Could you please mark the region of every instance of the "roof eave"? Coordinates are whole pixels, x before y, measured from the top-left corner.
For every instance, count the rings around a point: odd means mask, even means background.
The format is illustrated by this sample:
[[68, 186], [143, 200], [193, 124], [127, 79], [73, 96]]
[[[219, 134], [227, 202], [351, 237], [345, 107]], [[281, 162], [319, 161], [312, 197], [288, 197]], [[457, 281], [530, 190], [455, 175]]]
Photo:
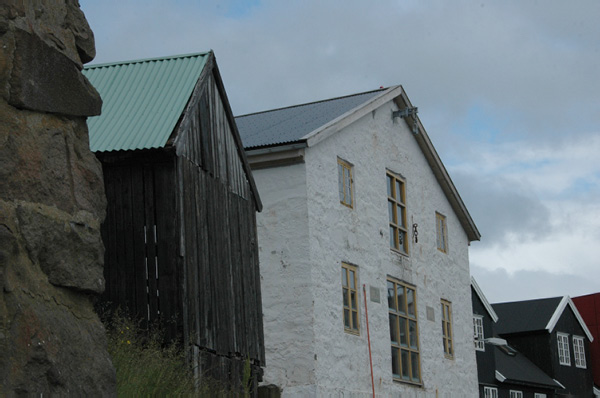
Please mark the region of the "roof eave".
[[[457, 216], [467, 235], [469, 242], [480, 240], [481, 236], [474, 222], [440, 158], [417, 114], [403, 118], [410, 127], [416, 123], [417, 128], [417, 132], [413, 134], [426, 158], [434, 174]], [[404, 90], [402, 90], [400, 95], [396, 98], [396, 104], [400, 109], [411, 108], [413, 107]]]
[[558, 321], [562, 315], [568, 304], [573, 312], [580, 325], [591, 343], [594, 340], [592, 335], [576, 307], [573, 302], [569, 296], [564, 296], [560, 302], [546, 326], [546, 330], [551, 334], [554, 329]]
[[471, 284], [477, 295], [484, 305], [485, 308], [490, 316], [494, 322], [495, 324], [498, 320], [498, 317], [496, 313], [491, 305], [483, 293], [481, 289], [477, 283], [474, 277], [472, 275], [471, 280]]
[[324, 140], [367, 114], [380, 107], [380, 106], [402, 94], [403, 90], [401, 85], [393, 86], [374, 97], [325, 124], [302, 137], [306, 142], [309, 148]]

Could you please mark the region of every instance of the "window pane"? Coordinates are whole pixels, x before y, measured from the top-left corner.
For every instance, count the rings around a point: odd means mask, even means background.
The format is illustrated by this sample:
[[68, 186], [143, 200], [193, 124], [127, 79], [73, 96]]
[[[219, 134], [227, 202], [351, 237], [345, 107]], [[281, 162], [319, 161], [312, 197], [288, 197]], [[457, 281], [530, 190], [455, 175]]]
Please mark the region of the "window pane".
[[404, 287], [400, 285], [397, 285], [397, 298], [398, 312], [402, 313], [403, 315], [405, 312], [405, 304], [406, 306], [404, 292]]
[[357, 295], [356, 291], [350, 291], [350, 298], [352, 309], [357, 309]]
[[404, 350], [401, 350], [401, 358], [402, 374], [402, 378], [406, 380], [410, 380], [409, 373], [409, 352]]
[[415, 309], [414, 294], [414, 290], [407, 288], [407, 302], [408, 314], [412, 316], [415, 316]]
[[399, 317], [399, 325], [400, 341], [400, 345], [404, 346], [408, 346], [407, 336], [406, 334], [407, 326], [407, 322], [405, 318], [401, 317]]
[[345, 307], [349, 307], [348, 296], [348, 290], [347, 288], [343, 288], [343, 303]]
[[394, 290], [395, 290], [394, 283], [387, 281], [388, 302], [388, 308], [394, 310], [396, 309]]
[[394, 206], [393, 202], [389, 201], [388, 202], [388, 210], [389, 222], [392, 223], [396, 223], [395, 217], [394, 214]]
[[389, 317], [390, 337], [390, 338], [393, 344], [394, 343], [398, 344], [398, 318], [396, 315], [390, 314]]
[[404, 202], [404, 199], [402, 193], [401, 182], [397, 180], [396, 181], [396, 199], [401, 202]]
[[346, 269], [342, 267], [341, 274], [342, 282], [342, 286], [348, 286], [347, 281], [347, 271]]
[[402, 227], [406, 228], [405, 221], [403, 215], [403, 207], [399, 205], [398, 204], [397, 209], [396, 216], [397, 224], [401, 225]]
[[355, 282], [355, 271], [351, 270], [349, 270], [349, 280], [350, 286], [352, 289], [356, 289]]
[[358, 330], [358, 314], [356, 311], [352, 311], [352, 322], [353, 328], [354, 330]]
[[346, 198], [346, 202], [347, 204], [351, 204], [352, 195], [351, 194], [351, 179], [350, 170], [346, 168], [345, 173], [345, 179], [344, 179], [346, 191], [345, 192]]
[[412, 380], [417, 382], [420, 381], [419, 366], [419, 354], [415, 352], [411, 352], [411, 360], [412, 376]]
[[393, 197], [393, 182], [392, 178], [388, 175], [387, 177], [387, 181], [388, 197]]
[[404, 251], [406, 251], [405, 244], [405, 235], [406, 235], [405, 231], [399, 230], [398, 231], [398, 248]]
[[396, 248], [395, 238], [396, 230], [394, 227], [390, 226], [389, 231], [390, 229], [390, 247]]
[[344, 309], [344, 324], [346, 328], [349, 328], [350, 326], [350, 316], [349, 311], [348, 309]]
[[417, 333], [416, 322], [411, 320], [409, 322], [409, 333], [410, 347], [415, 349], [418, 348], [417, 341]]
[[443, 344], [444, 352], [448, 352], [448, 348], [447, 341], [444, 337], [443, 340]]
[[399, 361], [399, 349], [395, 347], [391, 347], [392, 359], [392, 371], [393, 375], [398, 377], [400, 376]]

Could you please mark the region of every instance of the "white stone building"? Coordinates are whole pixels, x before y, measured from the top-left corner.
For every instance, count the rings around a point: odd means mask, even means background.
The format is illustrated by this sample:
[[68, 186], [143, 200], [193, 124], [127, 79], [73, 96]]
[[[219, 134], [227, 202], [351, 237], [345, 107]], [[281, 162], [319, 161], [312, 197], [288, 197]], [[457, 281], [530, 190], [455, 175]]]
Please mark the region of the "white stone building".
[[264, 206], [262, 214], [257, 215], [266, 354], [265, 383], [281, 386], [284, 397], [370, 397], [375, 391], [376, 397], [476, 397], [478, 389], [473, 333], [468, 247], [470, 241], [479, 240], [479, 233], [401, 85], [345, 97], [237, 117], [238, 126]]

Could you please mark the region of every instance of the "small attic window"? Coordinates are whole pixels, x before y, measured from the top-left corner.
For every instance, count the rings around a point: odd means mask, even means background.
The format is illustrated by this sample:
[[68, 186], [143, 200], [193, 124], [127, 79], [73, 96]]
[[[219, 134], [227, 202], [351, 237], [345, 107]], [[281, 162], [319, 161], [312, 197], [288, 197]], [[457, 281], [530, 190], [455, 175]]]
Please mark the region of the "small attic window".
[[348, 207], [353, 208], [353, 165], [346, 161], [339, 158], [337, 159], [338, 167], [338, 186], [340, 203]]

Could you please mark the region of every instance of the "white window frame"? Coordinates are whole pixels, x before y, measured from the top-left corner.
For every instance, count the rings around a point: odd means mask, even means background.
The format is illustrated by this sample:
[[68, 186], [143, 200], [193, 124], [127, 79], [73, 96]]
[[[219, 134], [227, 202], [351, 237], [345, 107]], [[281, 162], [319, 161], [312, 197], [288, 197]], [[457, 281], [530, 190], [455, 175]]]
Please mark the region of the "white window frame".
[[478, 351], [485, 351], [484, 335], [483, 322], [483, 316], [477, 315], [473, 315], [473, 323], [474, 341], [475, 349]]
[[547, 395], [544, 393], [535, 393], [534, 396], [534, 398], [547, 398]]
[[586, 368], [587, 366], [586, 362], [585, 351], [584, 338], [581, 336], [572, 335], [573, 342], [573, 346], [575, 366], [579, 368]]
[[522, 391], [514, 390], [510, 390], [510, 398], [523, 398], [523, 393]]
[[484, 386], [484, 398], [498, 398], [498, 389], [494, 387], [490, 387]]
[[571, 364], [570, 356], [569, 341], [569, 335], [567, 334], [558, 332], [557, 335], [558, 354], [559, 358], [559, 365], [570, 366]]

